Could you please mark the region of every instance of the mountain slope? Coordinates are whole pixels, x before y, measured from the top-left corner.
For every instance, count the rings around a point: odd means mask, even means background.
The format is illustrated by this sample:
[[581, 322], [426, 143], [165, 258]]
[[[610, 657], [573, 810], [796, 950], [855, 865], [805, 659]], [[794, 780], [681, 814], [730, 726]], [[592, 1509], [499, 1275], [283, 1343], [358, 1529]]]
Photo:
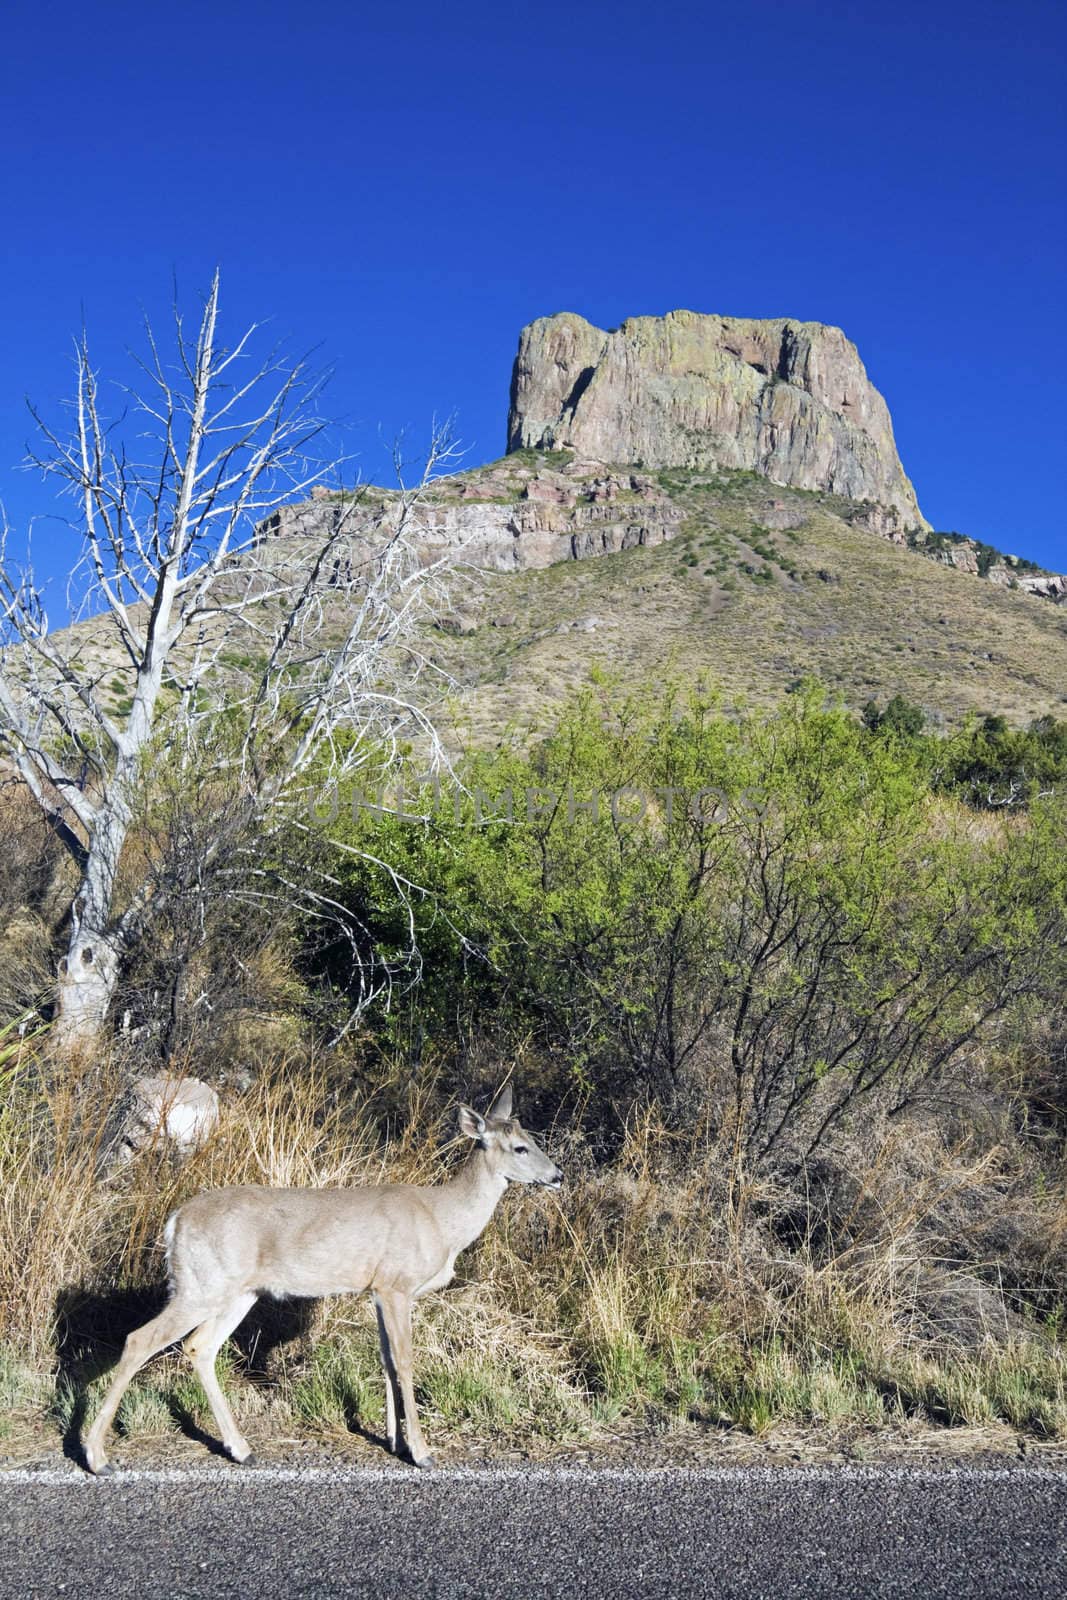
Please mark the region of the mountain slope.
[[772, 703], [801, 676], [814, 673], [851, 706], [901, 693], [924, 707], [934, 723], [953, 724], [969, 712], [998, 711], [1019, 725], [1045, 713], [1062, 717], [1067, 703], [1067, 607], [993, 584], [877, 536], [856, 519], [864, 509], [828, 495], [774, 487], [752, 474], [669, 471], [657, 478], [679, 518], [666, 524], [664, 542], [530, 570], [465, 577], [452, 633], [439, 631], [428, 647], [460, 687], [455, 716], [480, 743], [510, 724], [544, 723], [570, 687], [586, 678], [594, 663], [634, 686], [653, 684], [665, 676], [706, 677], [732, 702]]
[[[422, 648], [455, 685], [442, 721], [452, 741], [492, 742], [509, 726], [546, 726], [568, 691], [598, 667], [637, 689], [674, 677], [717, 685], [728, 703], [771, 704], [802, 676], [814, 675], [853, 708], [900, 693], [923, 707], [934, 725], [954, 725], [968, 712], [998, 712], [1019, 726], [1045, 714], [1063, 719], [1067, 705], [1067, 607], [925, 555], [880, 533], [880, 508], [813, 491], [778, 488], [754, 473], [669, 469], [653, 474], [528, 451], [433, 484], [413, 534], [430, 559], [452, 550], [458, 563], [450, 582], [451, 606], [423, 624]], [[329, 494], [281, 510], [261, 533], [298, 582], [311, 551], [340, 515], [351, 515], [352, 547], [379, 548], [396, 514], [397, 496], [372, 489], [355, 508]], [[119, 642], [99, 619], [72, 629], [83, 669], [106, 685], [110, 708], [119, 717], [128, 709], [129, 675]], [[222, 658], [224, 671], [240, 673], [262, 646], [251, 628]], [[340, 635], [349, 621], [343, 587], [330, 605], [329, 629]]]

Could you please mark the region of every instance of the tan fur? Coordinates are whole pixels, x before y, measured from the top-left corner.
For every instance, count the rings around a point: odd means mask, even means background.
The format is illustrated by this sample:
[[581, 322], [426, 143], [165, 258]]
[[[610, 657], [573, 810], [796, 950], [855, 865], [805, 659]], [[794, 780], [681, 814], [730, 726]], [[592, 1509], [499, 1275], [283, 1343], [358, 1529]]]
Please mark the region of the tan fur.
[[128, 1337], [109, 1391], [85, 1439], [85, 1462], [95, 1474], [106, 1469], [105, 1439], [123, 1393], [140, 1367], [163, 1348], [181, 1339], [205, 1390], [229, 1455], [240, 1463], [252, 1454], [218, 1385], [215, 1363], [219, 1349], [262, 1293], [313, 1297], [370, 1291], [375, 1301], [386, 1386], [387, 1431], [390, 1450], [399, 1449], [398, 1410], [402, 1399], [408, 1447], [416, 1466], [432, 1464], [415, 1407], [412, 1370], [411, 1309], [414, 1299], [451, 1281], [456, 1255], [483, 1232], [509, 1182], [558, 1186], [563, 1174], [511, 1116], [511, 1089], [503, 1090], [485, 1119], [465, 1106], [459, 1112], [460, 1131], [477, 1142], [472, 1155], [454, 1180], [433, 1187], [396, 1184], [330, 1190], [245, 1187], [209, 1191], [185, 1203], [168, 1221], [164, 1236], [171, 1273], [171, 1298], [161, 1314]]

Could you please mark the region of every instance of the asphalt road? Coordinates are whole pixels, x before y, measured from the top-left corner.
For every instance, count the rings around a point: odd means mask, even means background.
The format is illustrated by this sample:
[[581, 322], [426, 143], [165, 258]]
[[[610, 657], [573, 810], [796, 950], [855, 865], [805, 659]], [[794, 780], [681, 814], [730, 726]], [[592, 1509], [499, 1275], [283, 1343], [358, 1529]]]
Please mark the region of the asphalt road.
[[127, 1472], [96, 1482], [75, 1471], [0, 1473], [0, 1592], [5, 1600], [84, 1595], [157, 1600], [272, 1600], [335, 1596], [566, 1597], [825, 1597], [847, 1596], [976, 1597], [1057, 1596], [1067, 1594], [1067, 1475], [1017, 1468], [986, 1470], [817, 1469], [629, 1470], [378, 1471], [226, 1467], [201, 1471]]

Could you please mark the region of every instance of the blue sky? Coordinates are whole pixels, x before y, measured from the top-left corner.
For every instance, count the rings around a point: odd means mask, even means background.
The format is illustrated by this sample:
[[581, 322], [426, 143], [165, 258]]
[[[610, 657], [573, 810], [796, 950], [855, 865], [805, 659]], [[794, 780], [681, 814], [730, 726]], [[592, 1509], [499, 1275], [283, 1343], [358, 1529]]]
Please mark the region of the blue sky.
[[[118, 371], [144, 310], [165, 317], [173, 275], [191, 303], [220, 262], [228, 326], [265, 316], [299, 348], [316, 346], [335, 370], [328, 401], [367, 477], [386, 472], [379, 434], [425, 434], [431, 414], [456, 411], [470, 464], [503, 452], [510, 367], [520, 326], [538, 315], [569, 308], [602, 325], [674, 309], [825, 320], [845, 327], [891, 406], [902, 456], [929, 519], [1063, 569], [1067, 564], [1063, 511], [1064, 235], [1064, 10], [1053, 3], [899, 3], [605, 4], [344, 6], [326, 1], [95, 5], [15, 1], [6, 8], [0, 89], [3, 255], [0, 493], [16, 525], [48, 507], [44, 488], [18, 468], [28, 436], [27, 395], [54, 416], [71, 383], [70, 341], [85, 316], [99, 368]], [[42, 528], [35, 536], [43, 565], [58, 572], [68, 556]]]

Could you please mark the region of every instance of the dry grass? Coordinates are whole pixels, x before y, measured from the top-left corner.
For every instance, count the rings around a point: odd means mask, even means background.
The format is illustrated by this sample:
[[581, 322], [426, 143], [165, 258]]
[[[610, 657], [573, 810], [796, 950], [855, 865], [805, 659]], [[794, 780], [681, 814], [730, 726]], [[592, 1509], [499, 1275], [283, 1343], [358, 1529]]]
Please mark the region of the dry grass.
[[[960, 1207], [979, 1213], [994, 1188], [1004, 1209], [1004, 1168], [994, 1150], [979, 1158], [896, 1133], [862, 1161], [828, 1240], [819, 1206], [808, 1196], [800, 1235], [787, 1238], [783, 1223], [802, 1199], [789, 1186], [754, 1185], [741, 1212], [727, 1211], [723, 1158], [712, 1136], [672, 1136], [650, 1113], [635, 1118], [616, 1162], [598, 1169], [580, 1135], [559, 1127], [549, 1140], [570, 1178], [562, 1197], [510, 1193], [481, 1242], [460, 1260], [457, 1283], [417, 1310], [417, 1376], [427, 1423], [439, 1433], [491, 1439], [574, 1439], [638, 1421], [664, 1427], [732, 1427], [760, 1435], [785, 1422], [880, 1425], [916, 1416], [955, 1426], [1003, 1422], [1046, 1438], [1067, 1438], [1067, 1357], [1055, 1330], [1008, 1308], [979, 1264], [937, 1263], [939, 1231], [957, 1227]], [[146, 1316], [144, 1290], [163, 1276], [157, 1241], [168, 1211], [200, 1188], [239, 1182], [324, 1185], [440, 1178], [453, 1158], [450, 1117], [432, 1080], [407, 1090], [405, 1111], [383, 1139], [384, 1107], [398, 1104], [398, 1082], [385, 1080], [357, 1094], [313, 1059], [266, 1068], [246, 1094], [231, 1098], [212, 1142], [183, 1167], [161, 1148], [110, 1174], [105, 1167], [114, 1069], [98, 1064], [56, 1075], [27, 1046], [9, 1060], [0, 1130], [0, 1408], [9, 1421], [48, 1409], [59, 1428], [76, 1421], [84, 1382], [91, 1401], [107, 1378], [92, 1376], [129, 1326]], [[266, 1362], [246, 1345], [226, 1356], [225, 1384], [240, 1415], [267, 1437], [279, 1431], [334, 1432], [381, 1423], [381, 1388], [372, 1320], [362, 1304], [331, 1300]], [[118, 1420], [128, 1435], [153, 1436], [192, 1421], [212, 1427], [198, 1385], [175, 1354], [153, 1364], [131, 1390]], [[937, 1320], [938, 1298], [969, 1294], [968, 1338]], [[1026, 1227], [1054, 1234], [1059, 1212], [1053, 1199], [1032, 1201]]]

